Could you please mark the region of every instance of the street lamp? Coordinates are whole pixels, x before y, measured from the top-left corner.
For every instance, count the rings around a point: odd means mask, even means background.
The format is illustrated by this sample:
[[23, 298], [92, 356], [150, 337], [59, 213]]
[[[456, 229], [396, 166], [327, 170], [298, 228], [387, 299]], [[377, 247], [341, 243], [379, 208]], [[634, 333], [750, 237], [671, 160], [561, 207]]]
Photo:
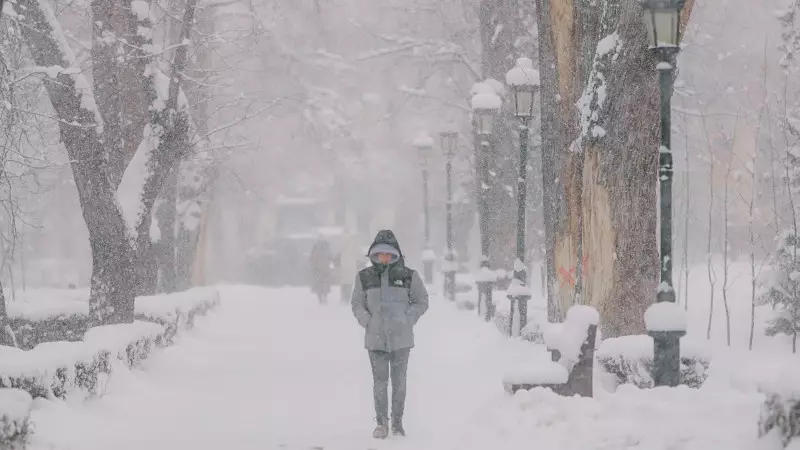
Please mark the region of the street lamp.
[[[673, 161], [671, 146], [671, 99], [673, 87], [675, 57], [679, 51], [681, 32], [681, 13], [685, 0], [640, 0], [650, 48], [659, 61], [656, 67], [659, 74], [660, 100], [660, 125], [661, 139], [659, 153], [660, 219], [660, 282], [656, 299], [657, 303], [669, 302], [674, 304], [676, 300], [672, 279], [672, 195]], [[679, 339], [685, 334], [685, 330], [658, 330], [650, 329], [649, 332], [654, 340], [654, 381], [656, 385], [676, 386], [679, 381]]]
[[[520, 123], [520, 160], [517, 193], [518, 206], [517, 223], [517, 256], [514, 266], [514, 278], [507, 292], [508, 297], [511, 302], [511, 336], [518, 336], [520, 332], [527, 324], [527, 303], [531, 296], [530, 291], [526, 284], [527, 274], [525, 264], [525, 230], [526, 226], [525, 215], [527, 184], [527, 169], [529, 130], [531, 119], [533, 115], [535, 97], [540, 85], [539, 72], [533, 68], [532, 60], [523, 57], [518, 59], [516, 66], [507, 73], [506, 82], [510, 87], [512, 92], [514, 105], [514, 113]], [[518, 326], [515, 330], [515, 314], [518, 318]]]
[[433, 264], [436, 258], [434, 253], [430, 245], [430, 220], [428, 182], [429, 177], [428, 168], [434, 145], [434, 141], [426, 132], [422, 132], [413, 140], [413, 145], [417, 150], [422, 171], [423, 185], [424, 232], [424, 237], [425, 247], [422, 254], [424, 283], [429, 284], [433, 283]]
[[446, 214], [446, 235], [447, 253], [445, 257], [445, 266], [443, 271], [445, 275], [444, 284], [444, 290], [447, 299], [451, 301], [455, 301], [455, 289], [456, 259], [454, 248], [454, 239], [452, 217], [453, 189], [452, 186], [452, 162], [456, 151], [458, 136], [457, 132], [440, 132], [440, 139], [441, 147], [446, 157], [446, 179], [447, 191]]
[[493, 130], [494, 120], [502, 105], [502, 99], [498, 96], [496, 88], [492, 88], [488, 81], [484, 84], [490, 87], [490, 90], [472, 88], [474, 93], [471, 102], [476, 139], [480, 143], [476, 150], [476, 161], [479, 209], [479, 222], [481, 246], [480, 268], [475, 280], [478, 285], [478, 313], [483, 314], [486, 321], [492, 320], [495, 310], [492, 298], [493, 285], [496, 280], [496, 274], [490, 270], [489, 209], [488, 201], [489, 177], [489, 160], [491, 156], [491, 138]]

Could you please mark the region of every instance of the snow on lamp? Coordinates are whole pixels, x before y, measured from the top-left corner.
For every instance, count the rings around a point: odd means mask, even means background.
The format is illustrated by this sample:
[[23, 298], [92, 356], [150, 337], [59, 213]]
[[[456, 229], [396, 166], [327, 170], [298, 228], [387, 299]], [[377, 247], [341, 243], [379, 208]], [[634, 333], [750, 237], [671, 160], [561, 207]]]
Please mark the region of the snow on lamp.
[[533, 62], [528, 58], [522, 57], [517, 60], [516, 66], [507, 73], [506, 78], [506, 82], [510, 87], [513, 95], [515, 111], [514, 112], [516, 117], [526, 119], [532, 117], [533, 113], [535, 95], [539, 88], [540, 84], [539, 72], [533, 68]]
[[645, 26], [647, 30], [649, 44], [651, 49], [672, 50], [677, 50], [680, 41], [681, 25], [681, 12], [685, 4], [685, 0], [638, 0], [643, 10], [643, 18]]
[[491, 85], [484, 82], [477, 82], [472, 85], [470, 92], [470, 96], [474, 96], [478, 94], [496, 93], [495, 89]]
[[502, 105], [502, 99], [492, 90], [475, 94], [471, 100], [471, 106], [474, 112], [476, 130], [479, 135], [486, 136], [492, 134], [494, 118], [498, 111]]
[[413, 146], [416, 148], [420, 162], [423, 167], [427, 167], [429, 160], [431, 156], [432, 150], [435, 144], [433, 138], [426, 132], [420, 132], [416, 137], [413, 142]]
[[503, 97], [506, 91], [505, 85], [501, 82], [493, 78], [487, 78], [483, 83], [491, 87], [498, 96]]

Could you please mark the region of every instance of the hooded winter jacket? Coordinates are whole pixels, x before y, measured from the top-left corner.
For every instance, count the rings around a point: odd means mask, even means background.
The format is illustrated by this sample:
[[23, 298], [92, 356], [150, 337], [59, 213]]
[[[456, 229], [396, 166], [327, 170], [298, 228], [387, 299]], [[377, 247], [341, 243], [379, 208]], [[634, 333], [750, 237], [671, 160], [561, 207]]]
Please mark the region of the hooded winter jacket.
[[419, 273], [404, 266], [404, 259], [395, 235], [391, 230], [382, 230], [377, 235], [370, 249], [379, 244], [388, 244], [398, 251], [400, 258], [393, 263], [386, 265], [379, 264], [373, 261], [373, 265], [360, 271], [356, 277], [351, 302], [353, 312], [360, 325], [365, 328], [365, 349], [389, 352], [414, 347], [413, 327], [428, 308], [428, 294]]

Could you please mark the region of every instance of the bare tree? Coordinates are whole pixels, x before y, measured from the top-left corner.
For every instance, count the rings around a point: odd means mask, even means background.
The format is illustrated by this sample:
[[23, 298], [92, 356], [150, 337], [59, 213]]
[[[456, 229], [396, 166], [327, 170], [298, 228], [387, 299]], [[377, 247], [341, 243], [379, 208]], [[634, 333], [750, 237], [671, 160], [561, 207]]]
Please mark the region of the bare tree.
[[706, 252], [708, 277], [710, 286], [710, 294], [709, 299], [710, 305], [707, 329], [707, 339], [711, 338], [715, 300], [715, 293], [716, 275], [713, 264], [712, 244], [713, 230], [713, 215], [715, 194], [714, 191], [714, 182], [713, 171], [716, 160], [710, 138], [705, 115], [702, 115], [701, 119], [704, 131], [704, 134], [708, 151], [708, 158], [709, 170], [708, 174], [709, 188], [709, 199], [707, 229], [707, 245]]
[[723, 273], [722, 296], [725, 313], [726, 325], [726, 341], [729, 348], [731, 344], [730, 315], [730, 310], [728, 301], [729, 273], [730, 264], [729, 261], [729, 231], [730, 227], [729, 220], [729, 197], [733, 160], [733, 150], [731, 150], [725, 176], [723, 203], [723, 239], [722, 243], [723, 249]]
[[[19, 0], [14, 2], [16, 21], [20, 22], [24, 39], [37, 66], [49, 71], [43, 82], [56, 114], [63, 144], [69, 155], [84, 217], [88, 230], [93, 259], [90, 301], [92, 316], [96, 323], [133, 322], [133, 301], [136, 293], [146, 291], [143, 264], [138, 264], [149, 251], [151, 210], [156, 197], [170, 168], [186, 149], [188, 138], [188, 114], [185, 101], [179, 97], [179, 83], [186, 61], [190, 35], [184, 29], [168, 77], [160, 72], [152, 52], [152, 23], [149, 4], [140, 0], [92, 0], [93, 28], [94, 91], [80, 71], [74, 55], [48, 0]], [[195, 1], [189, 0], [183, 19], [188, 28], [193, 21]]]

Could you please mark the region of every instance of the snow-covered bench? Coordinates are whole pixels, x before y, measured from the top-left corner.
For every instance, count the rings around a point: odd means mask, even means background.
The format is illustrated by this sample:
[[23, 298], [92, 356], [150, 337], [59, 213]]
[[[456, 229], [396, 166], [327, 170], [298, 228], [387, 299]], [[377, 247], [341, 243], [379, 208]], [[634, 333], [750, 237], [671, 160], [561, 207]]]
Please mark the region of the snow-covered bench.
[[550, 355], [550, 360], [543, 359], [524, 369], [512, 371], [505, 376], [503, 381], [505, 389], [513, 394], [519, 390], [527, 390], [539, 387], [549, 388], [558, 394], [567, 396], [576, 395], [592, 397], [594, 351], [599, 319], [599, 315], [595, 309], [587, 306], [577, 305], [570, 309], [564, 324], [551, 324], [545, 332], [545, 339]]

